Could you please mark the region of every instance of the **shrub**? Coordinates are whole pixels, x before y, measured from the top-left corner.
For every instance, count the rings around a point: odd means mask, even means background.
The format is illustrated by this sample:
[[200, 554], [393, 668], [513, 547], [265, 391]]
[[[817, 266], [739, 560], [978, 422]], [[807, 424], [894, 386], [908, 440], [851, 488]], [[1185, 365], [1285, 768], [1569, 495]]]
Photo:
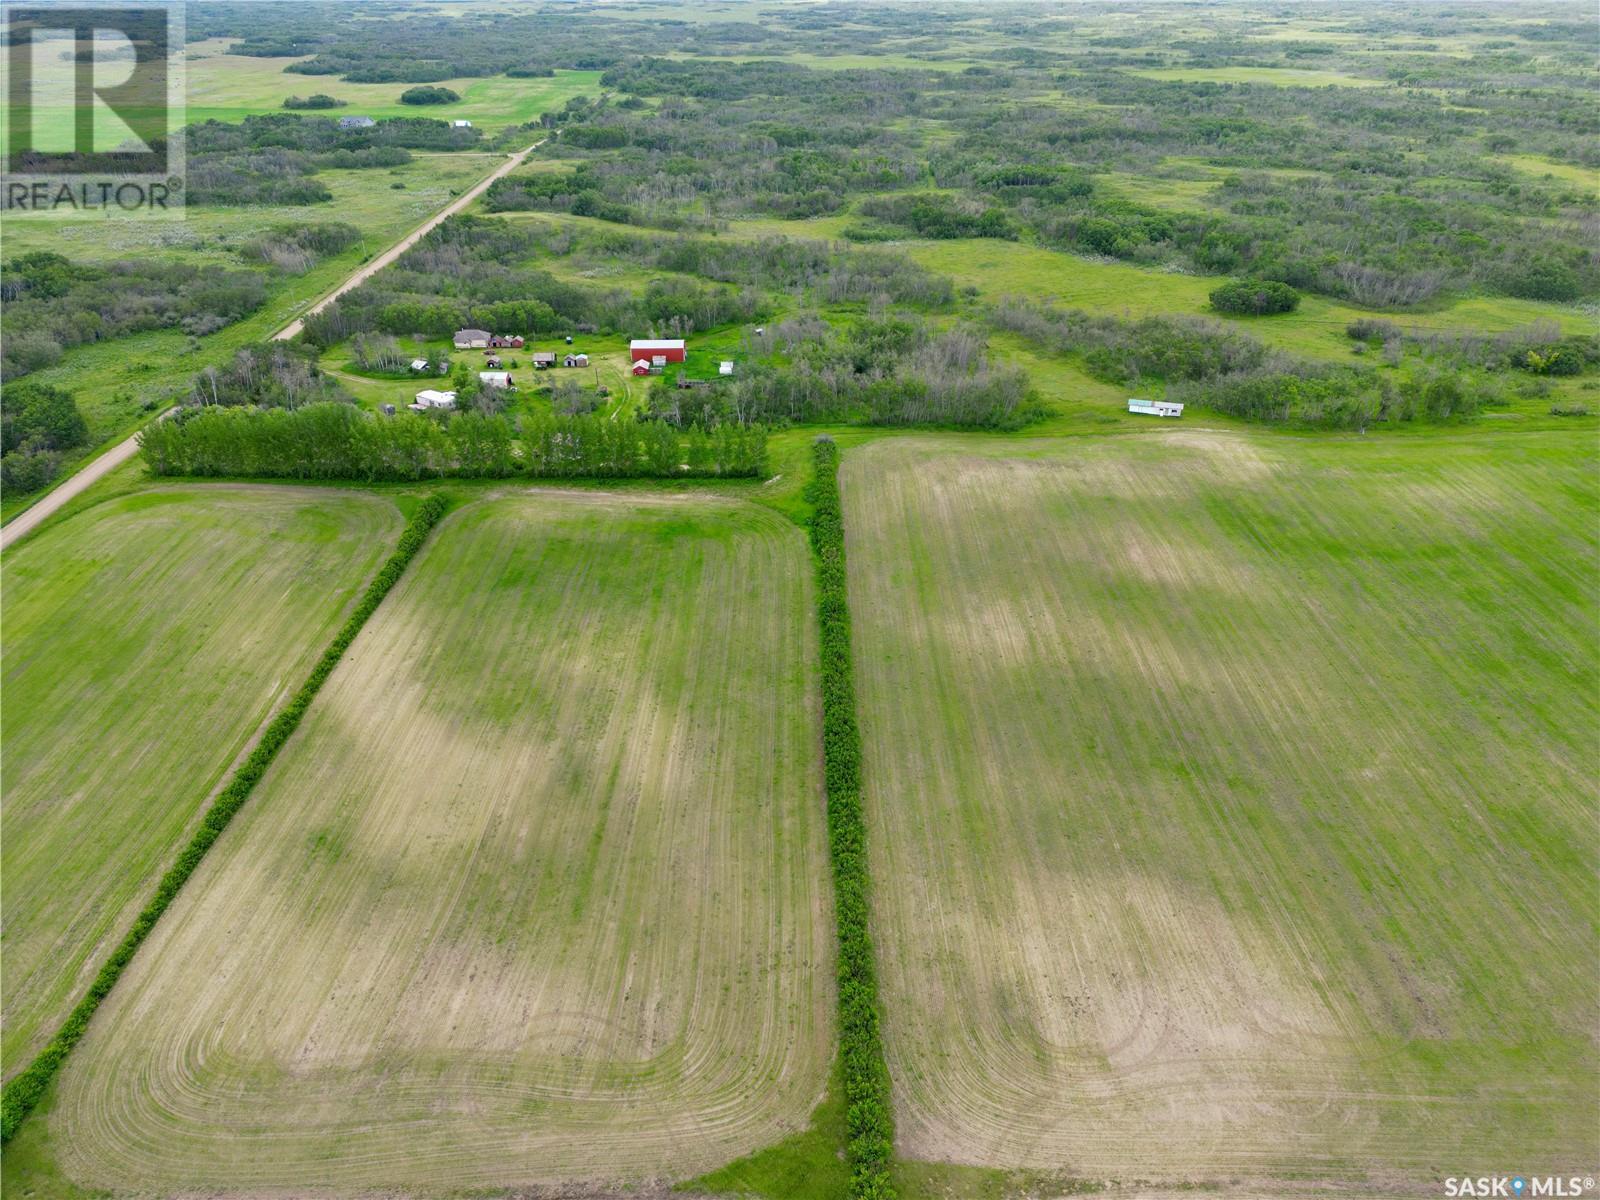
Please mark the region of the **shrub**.
[[1534, 261], [1512, 271], [1501, 280], [1502, 290], [1513, 297], [1554, 301], [1569, 301], [1577, 299], [1582, 293], [1582, 284], [1576, 271], [1566, 264], [1555, 260], [1544, 259]]
[[0, 486], [7, 492], [26, 494], [42, 489], [54, 479], [59, 469], [61, 458], [60, 453], [30, 443], [29, 447], [12, 451], [0, 458]]
[[324, 110], [347, 106], [348, 102], [322, 93], [317, 93], [308, 97], [290, 96], [283, 101], [283, 108], [290, 110]]
[[1551, 405], [1549, 413], [1554, 416], [1588, 416], [1592, 414], [1592, 410], [1587, 403], [1580, 401], [1561, 401]]
[[454, 103], [460, 100], [460, 95], [451, 89], [437, 86], [416, 86], [408, 89], [401, 94], [400, 103], [411, 105], [433, 105]]
[[1299, 294], [1285, 283], [1267, 280], [1235, 280], [1210, 291], [1209, 298], [1212, 307], [1219, 312], [1248, 315], [1263, 315], [1290, 312], [1297, 308], [1300, 300]]
[[823, 717], [824, 767], [830, 854], [834, 879], [841, 1052], [847, 1110], [848, 1151], [852, 1200], [892, 1200], [895, 1194], [889, 1175], [894, 1133], [889, 1076], [883, 1053], [874, 956], [870, 933], [865, 821], [860, 796], [861, 745], [853, 689], [843, 521], [838, 478], [839, 451], [832, 439], [824, 436], [813, 442], [813, 478], [807, 490], [813, 509], [811, 536], [817, 575]]
[[0, 412], [0, 450], [8, 452], [32, 443], [37, 450], [65, 450], [81, 445], [88, 440], [87, 424], [70, 393], [56, 387], [28, 381], [11, 385], [6, 389], [5, 402]]

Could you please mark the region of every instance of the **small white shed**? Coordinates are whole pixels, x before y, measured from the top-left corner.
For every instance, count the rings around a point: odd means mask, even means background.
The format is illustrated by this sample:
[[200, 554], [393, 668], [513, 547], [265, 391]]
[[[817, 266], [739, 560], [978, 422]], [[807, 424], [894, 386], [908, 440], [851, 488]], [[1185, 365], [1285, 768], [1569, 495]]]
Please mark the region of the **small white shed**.
[[734, 372], [734, 362], [730, 360], [723, 360], [719, 362], [718, 372], [720, 376], [732, 376]]
[[507, 388], [512, 387], [511, 374], [507, 371], [481, 371], [477, 374], [481, 384], [488, 387]]

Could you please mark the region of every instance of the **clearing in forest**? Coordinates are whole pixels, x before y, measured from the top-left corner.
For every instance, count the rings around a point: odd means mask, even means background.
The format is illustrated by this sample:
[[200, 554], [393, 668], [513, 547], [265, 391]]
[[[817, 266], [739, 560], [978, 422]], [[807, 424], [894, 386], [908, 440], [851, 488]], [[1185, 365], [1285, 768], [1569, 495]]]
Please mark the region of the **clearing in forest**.
[[581, 1180], [624, 1181], [693, 1175], [803, 1128], [824, 1091], [833, 1050], [831, 920], [820, 778], [810, 557], [800, 529], [762, 508], [713, 499], [542, 492], [482, 500], [445, 521], [351, 647], [296, 734], [124, 976], [64, 1073], [50, 1122], [65, 1174], [85, 1185], [168, 1192], [438, 1191]]
[[1592, 974], [1600, 900], [1588, 858], [1596, 752], [1596, 474], [1589, 440], [1552, 434], [1372, 442], [1154, 431], [1145, 436], [1058, 443], [896, 438], [849, 451], [844, 479], [876, 925], [901, 1150], [907, 1157], [1167, 1182], [1360, 1178], [1421, 1183], [1522, 1163], [1593, 1165], [1600, 1071]]
[[5, 730], [0, 868], [4, 915], [4, 1073], [14, 1075], [55, 1031], [115, 940], [123, 935], [226, 770], [273, 710], [300, 682], [399, 533], [400, 513], [388, 500], [326, 491], [212, 485], [164, 488], [105, 502], [43, 531], [4, 555], [3, 721]]

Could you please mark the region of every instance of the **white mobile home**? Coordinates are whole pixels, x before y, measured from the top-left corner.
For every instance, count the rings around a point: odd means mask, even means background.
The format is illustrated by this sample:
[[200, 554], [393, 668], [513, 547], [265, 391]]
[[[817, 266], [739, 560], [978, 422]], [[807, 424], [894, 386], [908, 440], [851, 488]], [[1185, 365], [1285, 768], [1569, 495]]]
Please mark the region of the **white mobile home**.
[[1154, 401], [1141, 399], [1130, 398], [1128, 402], [1128, 412], [1138, 414], [1165, 417], [1181, 417], [1184, 407], [1182, 403], [1159, 400]]
[[443, 391], [431, 389], [424, 389], [416, 394], [414, 408], [424, 409], [426, 408], [451, 409], [455, 407], [456, 395], [455, 391]]

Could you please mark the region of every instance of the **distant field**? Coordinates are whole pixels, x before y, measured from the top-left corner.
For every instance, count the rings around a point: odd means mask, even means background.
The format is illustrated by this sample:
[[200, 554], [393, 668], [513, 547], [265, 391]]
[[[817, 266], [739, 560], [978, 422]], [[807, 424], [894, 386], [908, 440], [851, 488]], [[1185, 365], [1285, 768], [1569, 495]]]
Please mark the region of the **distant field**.
[[1129, 72], [1150, 79], [1175, 82], [1258, 83], [1287, 87], [1326, 87], [1331, 86], [1364, 88], [1388, 86], [1389, 81], [1323, 70], [1264, 67], [1137, 69]]
[[1536, 178], [1550, 177], [1565, 183], [1577, 185], [1590, 195], [1600, 194], [1600, 171], [1575, 164], [1563, 163], [1533, 155], [1493, 155], [1493, 161], [1500, 162]]
[[845, 490], [879, 954], [902, 1153], [913, 1159], [1058, 1169], [1095, 1179], [1249, 1183], [1275, 1195], [1313, 1178], [1436, 1188], [1442, 1175], [1504, 1170], [1508, 1162], [1592, 1164], [1600, 1088], [1592, 959], [1600, 897], [1588, 858], [1596, 753], [1597, 488], [1593, 439], [1544, 435], [1381, 443], [1177, 431], [1058, 443], [949, 438], [883, 439], [846, 454]]
[[50, 1122], [66, 1174], [84, 1184], [157, 1192], [454, 1192], [568, 1180], [622, 1181], [694, 1175], [802, 1128], [823, 1093], [833, 1052], [831, 922], [818, 755], [809, 557], [801, 531], [774, 514], [742, 503], [596, 495], [522, 495], [478, 503], [446, 522], [360, 636], [252, 800], [146, 945], [65, 1072]]
[[388, 501], [297, 490], [214, 486], [162, 489], [104, 503], [24, 542], [4, 557], [3, 717], [6, 734], [3, 779], [4, 1035], [0, 1058], [9, 1078], [53, 1032], [102, 959], [108, 940], [122, 935], [217, 781], [270, 712], [301, 681], [355, 594], [399, 532], [399, 513]]
[[191, 123], [211, 119], [234, 122], [254, 113], [281, 112], [285, 97], [323, 93], [349, 102], [347, 108], [305, 113], [321, 117], [357, 114], [378, 117], [404, 116], [470, 120], [487, 133], [536, 120], [542, 112], [560, 109], [571, 96], [597, 93], [600, 71], [559, 71], [551, 78], [484, 77], [440, 81], [438, 85], [455, 91], [463, 98], [456, 104], [431, 106], [402, 105], [398, 98], [410, 83], [354, 83], [332, 76], [285, 73], [284, 68], [302, 58], [262, 58], [224, 53], [227, 44], [214, 40], [191, 45], [187, 71], [187, 116]]
[[[1173, 312], [1212, 315], [1208, 295], [1223, 278], [1168, 273], [1117, 262], [1094, 261], [1042, 247], [990, 239], [953, 239], [902, 243], [908, 253], [924, 266], [951, 276], [960, 285], [972, 284], [991, 300], [1010, 295], [1049, 300], [1063, 306], [1133, 316]], [[1297, 312], [1264, 318], [1232, 318], [1229, 322], [1272, 344], [1301, 353], [1349, 362], [1351, 355], [1345, 327], [1357, 318], [1379, 316], [1404, 327], [1445, 328], [1461, 331], [1499, 332], [1543, 319], [1557, 320], [1569, 333], [1592, 333], [1593, 320], [1574, 306], [1504, 297], [1467, 297], [1439, 307], [1415, 311], [1370, 312], [1314, 295], [1304, 295]]]

